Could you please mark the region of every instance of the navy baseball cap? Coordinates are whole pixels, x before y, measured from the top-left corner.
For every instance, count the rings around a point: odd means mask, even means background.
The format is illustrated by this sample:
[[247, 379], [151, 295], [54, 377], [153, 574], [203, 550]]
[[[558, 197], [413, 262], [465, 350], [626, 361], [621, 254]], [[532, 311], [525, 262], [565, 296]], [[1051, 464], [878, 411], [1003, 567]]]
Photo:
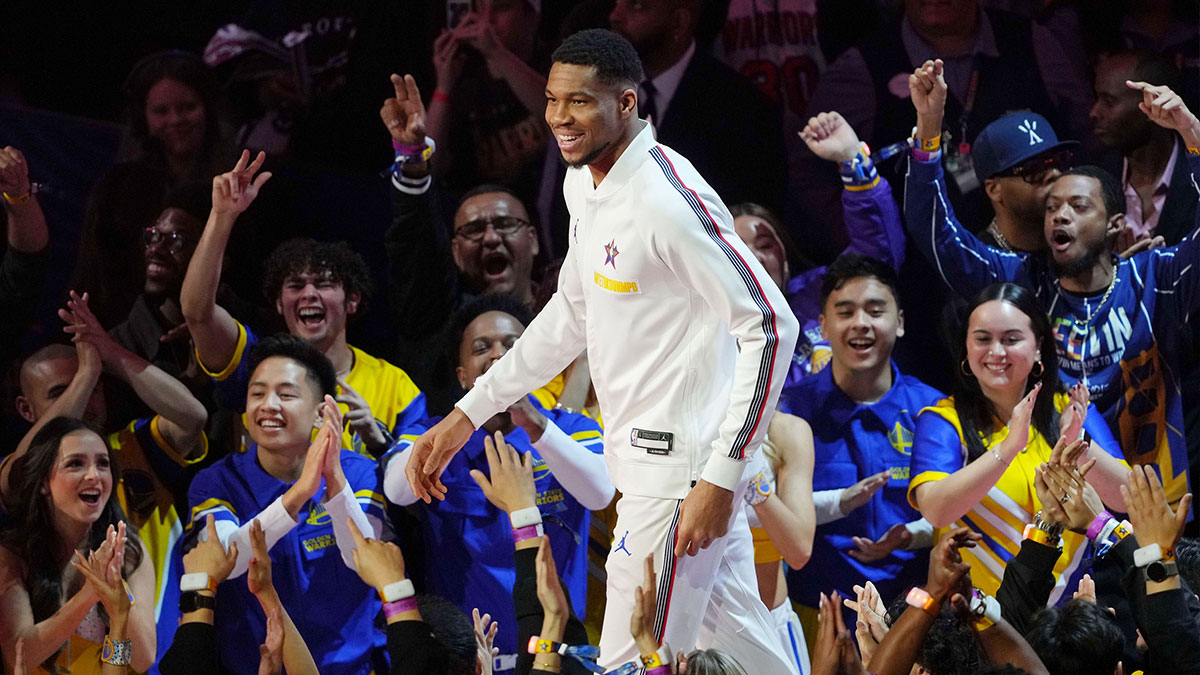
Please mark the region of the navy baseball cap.
[[1060, 141], [1048, 121], [1039, 114], [1027, 111], [1007, 114], [989, 124], [976, 138], [972, 146], [970, 155], [976, 175], [980, 183], [1029, 159], [1060, 148], [1077, 147], [1078, 141]]

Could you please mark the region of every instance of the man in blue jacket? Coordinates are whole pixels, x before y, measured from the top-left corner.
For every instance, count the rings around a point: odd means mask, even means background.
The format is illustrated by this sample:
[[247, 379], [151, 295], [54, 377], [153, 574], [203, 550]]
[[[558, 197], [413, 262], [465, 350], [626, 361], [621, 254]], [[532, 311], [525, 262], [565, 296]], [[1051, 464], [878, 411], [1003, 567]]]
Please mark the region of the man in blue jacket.
[[[1180, 377], [1189, 347], [1181, 329], [1200, 302], [1200, 244], [1194, 231], [1177, 246], [1138, 253], [1124, 260], [1111, 254], [1112, 244], [1124, 227], [1125, 202], [1118, 180], [1095, 166], [1069, 169], [1055, 182], [1046, 200], [1044, 229], [1048, 250], [1045, 254], [1007, 252], [983, 244], [959, 224], [948, 201], [941, 163], [941, 118], [947, 92], [940, 61], [928, 61], [915, 71], [909, 82], [918, 121], [906, 186], [905, 213], [910, 236], [949, 286], [967, 298], [994, 281], [1017, 282], [1033, 290], [1052, 319], [1063, 380], [1084, 382], [1130, 463], [1158, 463], [1168, 499], [1175, 504], [1188, 490], [1188, 461], [1183, 433]], [[1168, 87], [1128, 81], [1127, 86], [1142, 92], [1141, 110], [1155, 123], [1179, 134], [1186, 149], [1194, 187], [1200, 166], [1200, 121]], [[1017, 154], [1047, 141], [1035, 120], [1008, 115], [1011, 125], [995, 133], [996, 153]]]

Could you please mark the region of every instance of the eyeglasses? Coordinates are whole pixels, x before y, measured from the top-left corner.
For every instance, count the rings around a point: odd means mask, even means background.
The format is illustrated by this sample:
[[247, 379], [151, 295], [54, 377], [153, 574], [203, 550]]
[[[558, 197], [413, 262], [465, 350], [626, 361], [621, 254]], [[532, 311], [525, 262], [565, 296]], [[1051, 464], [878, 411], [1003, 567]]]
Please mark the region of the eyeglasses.
[[522, 228], [530, 225], [529, 221], [513, 216], [498, 216], [490, 218], [479, 218], [468, 222], [457, 228], [454, 234], [470, 241], [477, 241], [481, 239], [488, 229], [489, 223], [498, 236], [506, 238], [512, 237]]
[[1062, 170], [1071, 166], [1074, 159], [1074, 153], [1068, 150], [1062, 150], [1045, 156], [1037, 157], [1017, 165], [999, 175], [1003, 177], [1019, 177], [1029, 184], [1037, 184], [1043, 182], [1047, 174], [1053, 170]]
[[162, 232], [152, 226], [146, 228], [143, 233], [143, 243], [147, 247], [159, 244], [164, 242], [167, 249], [172, 252], [180, 252], [188, 242], [188, 238], [183, 234], [176, 232]]

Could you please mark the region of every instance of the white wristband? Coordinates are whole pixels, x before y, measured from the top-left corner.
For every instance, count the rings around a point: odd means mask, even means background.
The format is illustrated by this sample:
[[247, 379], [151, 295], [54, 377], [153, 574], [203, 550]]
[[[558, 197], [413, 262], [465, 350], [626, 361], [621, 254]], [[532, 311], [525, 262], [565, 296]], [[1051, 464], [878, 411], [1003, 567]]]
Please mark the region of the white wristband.
[[378, 591], [382, 602], [387, 603], [409, 598], [415, 596], [415, 589], [411, 580], [407, 579], [402, 580], [388, 584]]
[[528, 527], [542, 524], [542, 517], [539, 509], [535, 506], [514, 511], [509, 514], [512, 529], [515, 530]]

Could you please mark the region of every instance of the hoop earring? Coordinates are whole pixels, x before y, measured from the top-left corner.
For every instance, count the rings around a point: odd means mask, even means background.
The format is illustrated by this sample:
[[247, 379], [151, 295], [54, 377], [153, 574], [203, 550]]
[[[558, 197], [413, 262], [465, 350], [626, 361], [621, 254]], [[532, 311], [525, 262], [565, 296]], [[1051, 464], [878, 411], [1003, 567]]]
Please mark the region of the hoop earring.
[[1041, 377], [1045, 371], [1045, 367], [1042, 361], [1038, 360], [1034, 365], [1038, 368], [1036, 373], [1034, 373], [1031, 368], [1031, 377], [1036, 379]]
[[965, 377], [970, 378], [974, 377], [974, 374], [970, 370], [966, 357], [960, 363], [960, 371]]

